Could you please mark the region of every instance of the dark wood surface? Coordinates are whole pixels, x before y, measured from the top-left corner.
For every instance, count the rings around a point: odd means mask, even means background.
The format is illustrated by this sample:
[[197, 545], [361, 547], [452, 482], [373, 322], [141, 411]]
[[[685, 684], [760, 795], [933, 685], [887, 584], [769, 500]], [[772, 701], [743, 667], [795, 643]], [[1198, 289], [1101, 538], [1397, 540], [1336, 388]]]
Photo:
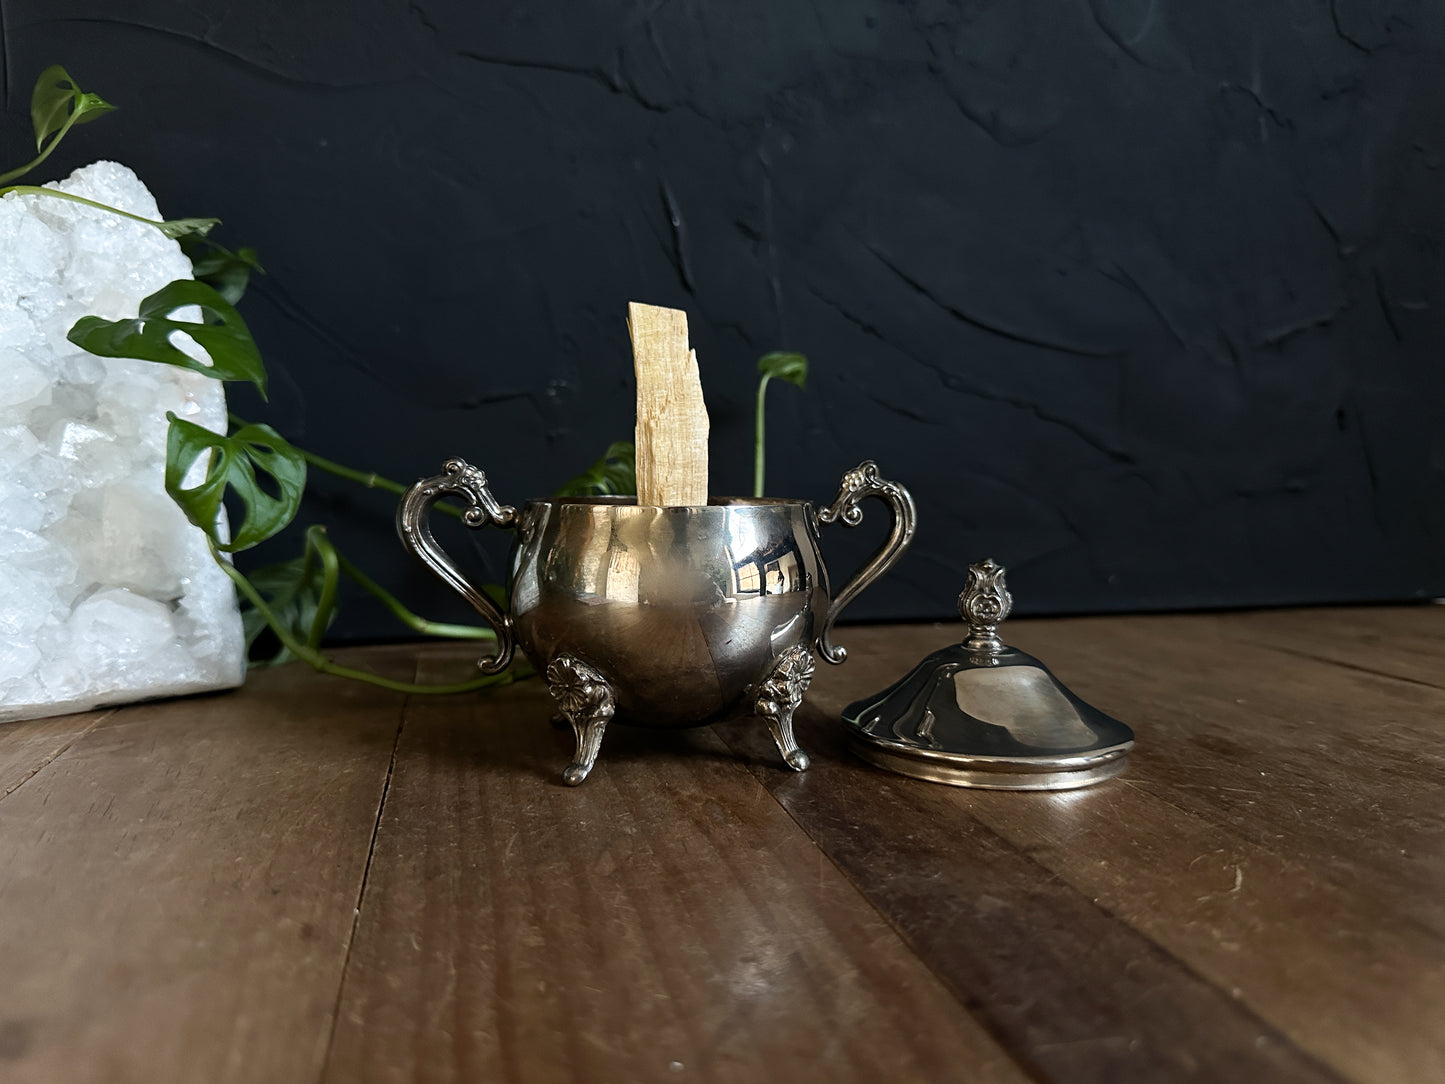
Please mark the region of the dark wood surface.
[[[690, 732], [612, 729], [592, 777], [576, 790], [560, 785], [571, 734], [550, 726], [546, 689], [535, 679], [471, 697], [407, 697], [290, 668], [252, 674], [243, 691], [0, 726], [0, 1081], [936, 1081], [1438, 1081], [1445, 1070], [1445, 607], [1011, 621], [1006, 638], [1042, 658], [1077, 694], [1134, 726], [1139, 742], [1124, 777], [1084, 791], [1050, 794], [972, 791], [905, 779], [868, 766], [846, 752], [836, 714], [959, 633], [943, 625], [843, 629], [848, 664], [822, 668], [796, 723], [811, 770], [787, 772], [759, 723], [741, 720]], [[446, 647], [357, 649], [348, 662], [441, 681], [466, 672], [466, 653]]]

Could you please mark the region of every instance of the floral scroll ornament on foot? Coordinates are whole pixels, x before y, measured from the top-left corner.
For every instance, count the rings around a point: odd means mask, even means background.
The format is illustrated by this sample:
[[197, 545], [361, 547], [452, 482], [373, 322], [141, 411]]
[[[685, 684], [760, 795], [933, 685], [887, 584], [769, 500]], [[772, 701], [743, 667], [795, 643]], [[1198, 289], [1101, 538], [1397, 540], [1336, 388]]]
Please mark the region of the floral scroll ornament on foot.
[[579, 785], [587, 776], [596, 761], [605, 729], [616, 708], [611, 686], [598, 670], [571, 656], [561, 653], [547, 666], [546, 681], [562, 715], [572, 726], [576, 740], [576, 751], [573, 762], [563, 773], [564, 781], [571, 786]]
[[814, 662], [811, 654], [805, 647], [795, 646], [782, 653], [758, 689], [754, 703], [754, 714], [763, 719], [786, 763], [795, 771], [803, 771], [809, 766], [811, 758], [796, 745], [793, 729], [793, 715], [802, 700], [814, 673]]

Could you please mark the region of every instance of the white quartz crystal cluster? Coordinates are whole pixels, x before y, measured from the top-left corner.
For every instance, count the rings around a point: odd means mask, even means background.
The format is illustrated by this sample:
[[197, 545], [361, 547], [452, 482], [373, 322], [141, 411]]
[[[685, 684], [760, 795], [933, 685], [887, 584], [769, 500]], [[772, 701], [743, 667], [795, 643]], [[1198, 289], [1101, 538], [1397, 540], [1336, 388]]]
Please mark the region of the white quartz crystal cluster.
[[[105, 704], [238, 685], [243, 675], [242, 635], [232, 585], [211, 559], [202, 533], [190, 525], [163, 490], [167, 410], [219, 432], [226, 427], [222, 384], [171, 365], [94, 357], [67, 342], [66, 333], [79, 317], [133, 318], [143, 297], [192, 271], [179, 246], [152, 227], [54, 197], [12, 194], [0, 199], [0, 721], [57, 714]], [[150, 218], [160, 218], [153, 196], [128, 168], [103, 161], [83, 168], [55, 188]]]

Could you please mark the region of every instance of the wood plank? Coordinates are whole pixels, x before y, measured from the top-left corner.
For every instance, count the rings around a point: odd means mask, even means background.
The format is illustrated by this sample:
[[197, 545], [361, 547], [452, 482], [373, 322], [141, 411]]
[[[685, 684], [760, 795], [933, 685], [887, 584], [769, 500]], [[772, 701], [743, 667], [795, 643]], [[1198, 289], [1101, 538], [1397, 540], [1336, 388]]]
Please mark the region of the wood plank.
[[[1445, 812], [1438, 801], [1445, 693], [1427, 672], [1435, 610], [1344, 610], [1363, 649], [1331, 660], [1335, 616], [1252, 614], [1009, 622], [1004, 637], [1043, 658], [1076, 692], [1133, 725], [1141, 740], [1125, 778], [1089, 791], [1049, 795], [970, 792], [890, 776], [845, 754], [835, 712], [960, 633], [957, 625], [845, 629], [849, 665], [821, 669], [798, 728], [815, 766], [802, 776], [787, 772], [755, 723], [675, 733], [613, 728], [593, 777], [576, 791], [557, 783], [572, 740], [544, 723], [550, 706], [540, 682], [412, 705], [397, 745], [401, 697], [294, 669], [256, 675], [242, 692], [0, 726], [0, 1080], [206, 1080], [740, 1079], [1332, 1080], [1381, 1081], [1445, 1079]], [[348, 964], [346, 951], [393, 747], [398, 759]], [[476, 652], [466, 646], [429, 653], [427, 668], [441, 679]], [[410, 671], [413, 647], [359, 652], [399, 675]]]
[[1267, 1020], [1298, 1046], [1353, 1080], [1381, 1082], [1445, 1080], [1445, 1050], [1440, 1023], [1445, 1000], [1445, 944], [1413, 923], [1383, 922], [1372, 902], [1343, 892], [1302, 867], [1181, 810], [1125, 779], [1073, 794], [1013, 794], [977, 791], [957, 791], [954, 802], [1029, 856]]
[[[1245, 631], [1258, 615], [1010, 622], [1007, 639], [1037, 654], [1082, 695], [1133, 724], [1141, 737], [1128, 775], [1116, 783], [1072, 794], [1036, 795], [941, 790], [955, 805], [1258, 1013], [1295, 1043], [1353, 1079], [1387, 1081], [1445, 1078], [1445, 1039], [1437, 1022], [1445, 1005], [1445, 947], [1437, 929], [1420, 921], [1445, 895], [1437, 775], [1429, 767], [1407, 781], [1372, 762], [1409, 763], [1436, 750], [1445, 701], [1429, 689], [1256, 648]], [[821, 675], [812, 700], [827, 714], [897, 678], [908, 663], [957, 636], [956, 625], [846, 630], [857, 646], [847, 667]], [[1366, 720], [1396, 745], [1394, 758], [1351, 732]], [[1301, 793], [1313, 795], [1307, 815], [1297, 813]], [[1416, 848], [1403, 856], [1395, 842], [1410, 839]], [[1388, 636], [1389, 612], [1376, 617]], [[1359, 827], [1361, 809], [1373, 815]]]
[[1337, 662], [1342, 665], [1445, 688], [1445, 605], [1277, 610], [1221, 617], [1237, 635], [1250, 643]]
[[0, 990], [0, 1075], [9, 1084], [83, 1078], [110, 1081], [314, 1081], [324, 1053], [373, 829], [400, 717], [401, 696], [346, 681], [323, 680], [295, 666], [252, 674], [242, 691], [128, 707], [107, 718], [0, 804], [0, 954], [6, 976]]
[[1133, 725], [1141, 741], [1131, 759], [1130, 779], [1150, 793], [1291, 861], [1356, 898], [1369, 900], [1382, 922], [1416, 924], [1445, 937], [1445, 804], [1440, 801], [1440, 780], [1445, 777], [1445, 693], [1430, 687], [1264, 648], [1247, 642], [1223, 618], [1138, 617], [1010, 623], [1011, 641], [1044, 659], [1080, 696]]
[[611, 729], [593, 775], [579, 788], [562, 787], [559, 774], [571, 757], [571, 734], [547, 726], [551, 702], [539, 681], [504, 687], [466, 710], [419, 701], [408, 708], [346, 980], [327, 1079], [335, 1081], [892, 1080], [1023, 1080], [1017, 1068], [710, 732]]
[[112, 713], [113, 708], [94, 711], [0, 724], [0, 799], [15, 790], [65, 751], [75, 741]]
[[[1438, 689], [1250, 644], [1225, 617], [1194, 615], [1010, 621], [1004, 639], [1038, 656], [1081, 697], [1130, 724], [1139, 737], [1127, 778], [1156, 796], [1310, 870], [1347, 893], [1371, 900], [1382, 921], [1416, 923], [1445, 936], [1445, 804], [1439, 800], [1439, 781], [1445, 774], [1445, 700]], [[817, 686], [814, 701], [835, 713], [852, 699], [873, 692], [908, 668], [895, 659], [916, 659], [959, 635], [956, 625], [847, 630], [882, 666], [871, 671], [866, 663]]]
[[[776, 771], [753, 727], [729, 723], [717, 728], [806, 832], [903, 934], [913, 949], [1037, 1079], [1115, 1084], [1185, 1079], [1220, 1081], [1337, 1081], [1341, 1077], [1293, 1045], [1282, 1033], [1242, 1004], [990, 828], [963, 806], [955, 789], [888, 774], [848, 755], [837, 719], [814, 704], [805, 704], [796, 717], [800, 741], [813, 757], [813, 766], [800, 776]], [[854, 636], [850, 659], [867, 650], [868, 637]]]

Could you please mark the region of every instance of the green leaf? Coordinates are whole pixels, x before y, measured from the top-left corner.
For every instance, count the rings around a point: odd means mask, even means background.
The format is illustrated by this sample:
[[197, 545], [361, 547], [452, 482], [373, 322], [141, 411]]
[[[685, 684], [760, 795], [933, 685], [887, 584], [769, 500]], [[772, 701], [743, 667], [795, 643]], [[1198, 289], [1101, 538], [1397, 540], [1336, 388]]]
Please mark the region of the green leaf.
[[[271, 620], [254, 606], [244, 606], [241, 612], [247, 653], [252, 666], [279, 665], [297, 658], [280, 633], [284, 630], [292, 641], [316, 646], [337, 615], [336, 594], [339, 558], [324, 528], [315, 525], [306, 531], [306, 547], [303, 556], [252, 571], [247, 578], [268, 604]], [[255, 654], [256, 640], [269, 628], [276, 635], [276, 651], [270, 657]]]
[[52, 137], [56, 143], [71, 126], [92, 120], [116, 108], [95, 94], [83, 92], [64, 68], [58, 64], [45, 69], [38, 78], [32, 93], [31, 114], [37, 151], [43, 151], [46, 141]]
[[765, 455], [765, 398], [767, 386], [772, 379], [780, 379], [804, 389], [806, 383], [808, 363], [804, 355], [792, 352], [772, 352], [762, 356], [758, 362], [759, 379], [756, 396], [754, 451], [754, 496], [760, 498], [764, 495]]
[[632, 442], [619, 441], [611, 443], [601, 458], [585, 471], [567, 482], [555, 492], [555, 496], [582, 496], [631, 495], [636, 493], [635, 448]]
[[[132, 358], [176, 365], [220, 380], [244, 380], [255, 384], [265, 397], [266, 375], [260, 354], [240, 314], [212, 286], [193, 280], [176, 280], [143, 301], [136, 319], [111, 321], [92, 316], [82, 317], [66, 336], [73, 344], [102, 357]], [[177, 332], [185, 332], [207, 351], [212, 364], [197, 361], [173, 345], [170, 338]], [[175, 319], [174, 312], [188, 306], [200, 306], [204, 323]]]
[[[295, 639], [304, 640], [314, 621], [321, 592], [324, 572], [319, 562], [308, 562], [304, 556], [254, 570], [247, 577], [265, 598], [278, 622], [287, 628]], [[256, 640], [269, 628], [267, 618], [255, 607], [245, 606], [241, 612], [247, 654], [252, 665], [272, 666], [291, 661], [297, 657], [280, 639], [275, 653], [269, 656], [255, 656]]]
[[[169, 422], [164, 488], [183, 510], [191, 523], [205, 532], [216, 546], [227, 553], [247, 549], [275, 535], [293, 519], [299, 509], [306, 478], [306, 465], [301, 453], [267, 425], [248, 424], [227, 437], [167, 413]], [[222, 543], [217, 523], [228, 487], [240, 501], [244, 510], [229, 543]], [[204, 480], [190, 489], [182, 486], [194, 463], [203, 456], [208, 457]]]
[[57, 65], [46, 69], [37, 80], [32, 95], [31, 113], [38, 155], [29, 162], [0, 175], [0, 185], [5, 185], [39, 166], [55, 150], [72, 126], [92, 120], [115, 108], [98, 96], [80, 91], [64, 68]]
[[785, 381], [801, 388], [805, 388], [808, 371], [808, 361], [805, 355], [792, 352], [772, 352], [762, 356], [758, 362], [758, 371], [762, 376]]
[[264, 273], [254, 250], [244, 246], [234, 252], [208, 239], [192, 235], [180, 240], [183, 252], [191, 259], [194, 277], [211, 285], [232, 305], [237, 304], [246, 291], [252, 272]]
[[183, 218], [163, 221], [159, 224], [159, 228], [164, 235], [173, 239], [189, 236], [205, 236], [213, 228], [221, 222], [219, 218]]

